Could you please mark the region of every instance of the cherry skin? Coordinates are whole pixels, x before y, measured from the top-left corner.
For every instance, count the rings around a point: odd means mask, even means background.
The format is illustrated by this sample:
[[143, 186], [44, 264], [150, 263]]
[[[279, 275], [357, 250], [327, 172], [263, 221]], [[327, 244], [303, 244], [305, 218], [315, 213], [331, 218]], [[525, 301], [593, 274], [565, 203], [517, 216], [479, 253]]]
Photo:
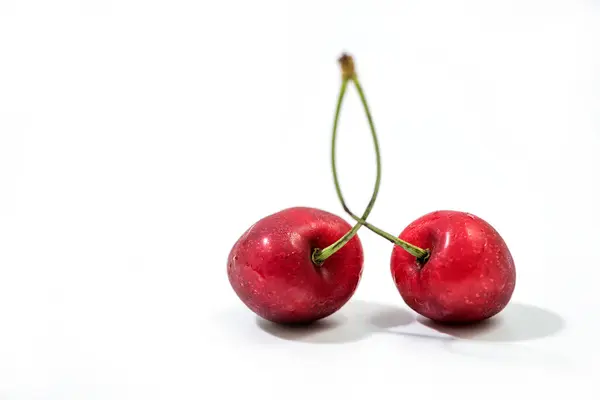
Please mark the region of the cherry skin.
[[362, 275], [364, 257], [361, 243], [357, 234], [342, 248], [318, 266], [312, 262], [312, 255], [315, 248], [323, 249], [336, 241], [352, 228], [344, 219], [331, 213], [313, 208], [295, 207], [283, 210], [263, 218], [249, 228], [238, 240], [230, 251], [227, 269], [229, 282], [237, 295], [248, 308], [261, 317], [276, 323], [289, 324], [309, 323], [329, 316], [342, 307], [354, 294]]
[[394, 247], [391, 259], [391, 271], [396, 286], [407, 305], [418, 313], [434, 321], [444, 323], [467, 323], [485, 320], [499, 313], [508, 304], [515, 288], [516, 274], [514, 262], [506, 243], [500, 235], [489, 223], [478, 217], [468, 213], [453, 211], [437, 211], [425, 215], [411, 223], [398, 237], [403, 240], [421, 248], [430, 250], [430, 257], [422, 264], [414, 257], [398, 246]]

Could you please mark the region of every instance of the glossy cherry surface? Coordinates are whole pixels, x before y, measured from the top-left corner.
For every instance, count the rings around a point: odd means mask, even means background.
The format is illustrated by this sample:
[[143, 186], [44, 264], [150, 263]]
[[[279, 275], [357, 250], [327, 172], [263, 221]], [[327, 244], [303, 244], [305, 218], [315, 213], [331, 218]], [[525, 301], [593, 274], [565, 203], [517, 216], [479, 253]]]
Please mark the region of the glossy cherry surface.
[[247, 307], [262, 318], [279, 323], [309, 323], [331, 315], [344, 305], [353, 295], [359, 283], [362, 273], [364, 256], [361, 243], [357, 234], [342, 248], [330, 257], [319, 267], [312, 262], [312, 254], [315, 248], [322, 249], [332, 244], [349, 231], [352, 227], [339, 216], [315, 208], [295, 207], [277, 212], [262, 219], [253, 225], [240, 237], [231, 250], [228, 259], [227, 271], [230, 284], [237, 295]]
[[480, 321], [496, 315], [508, 304], [515, 288], [516, 274], [513, 258], [504, 240], [492, 226], [481, 218], [468, 213], [453, 211], [436, 211], [423, 216], [406, 227], [399, 237], [407, 242], [425, 249], [429, 249], [431, 253], [429, 259], [422, 265], [417, 262], [416, 258], [397, 246], [393, 250], [391, 260], [391, 270], [394, 281], [402, 297], [408, 306], [420, 314], [435, 321], [450, 323], [463, 323]]

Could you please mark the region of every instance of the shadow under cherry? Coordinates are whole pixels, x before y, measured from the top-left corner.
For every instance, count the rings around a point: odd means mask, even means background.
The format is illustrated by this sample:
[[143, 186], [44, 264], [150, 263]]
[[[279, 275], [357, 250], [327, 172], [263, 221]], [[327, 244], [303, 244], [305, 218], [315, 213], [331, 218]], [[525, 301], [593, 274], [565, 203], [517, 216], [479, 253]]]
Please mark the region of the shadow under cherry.
[[416, 321], [434, 330], [459, 339], [464, 339], [494, 342], [514, 342], [538, 339], [555, 335], [565, 328], [565, 321], [559, 314], [543, 308], [523, 303], [510, 303], [502, 312], [491, 318], [474, 324], [454, 325], [437, 323], [423, 317], [418, 317]]
[[382, 304], [359, 300], [352, 300], [330, 317], [305, 325], [285, 325], [273, 323], [258, 317], [256, 319], [258, 327], [269, 334], [285, 340], [327, 344], [352, 342], [364, 339], [374, 333], [381, 332], [391, 328], [411, 324], [415, 320], [413, 314], [404, 309]]

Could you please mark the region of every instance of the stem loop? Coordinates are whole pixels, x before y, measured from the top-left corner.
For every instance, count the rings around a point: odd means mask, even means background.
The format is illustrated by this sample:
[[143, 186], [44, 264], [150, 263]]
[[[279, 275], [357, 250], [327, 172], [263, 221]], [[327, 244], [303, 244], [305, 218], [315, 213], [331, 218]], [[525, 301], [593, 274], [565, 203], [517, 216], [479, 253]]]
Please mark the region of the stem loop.
[[352, 57], [344, 53], [338, 60], [342, 70], [342, 82], [338, 98], [333, 127], [331, 152], [332, 166], [338, 196], [341, 196], [340, 188], [338, 183], [337, 174], [335, 163], [335, 153], [338, 123], [343, 100], [349, 81], [353, 82], [358, 90], [361, 101], [367, 115], [375, 149], [377, 166], [377, 171], [376, 180], [372, 196], [365, 210], [361, 219], [355, 226], [337, 241], [331, 245], [323, 249], [316, 249], [313, 251], [312, 258], [313, 263], [319, 266], [323, 264], [325, 260], [334, 254], [353, 238], [369, 215], [375, 203], [379, 190], [381, 178], [381, 168], [380, 151], [377, 136], [369, 109], [364, 94], [360, 85], [356, 74]]
[[[374, 226], [366, 221], [376, 200], [379, 188], [381, 176], [381, 160], [378, 141], [372, 117], [368, 107], [364, 92], [357, 77], [354, 67], [354, 63], [351, 57], [345, 54], [339, 59], [342, 69], [342, 84], [336, 110], [333, 128], [332, 138], [331, 157], [332, 169], [337, 196], [341, 203], [345, 212], [349, 214], [358, 223], [349, 232], [333, 244], [324, 249], [315, 249], [312, 256], [314, 264], [319, 265], [345, 245], [356, 233], [362, 224], [375, 233], [396, 245], [401, 247], [416, 258], [421, 265], [425, 264], [429, 258], [431, 252], [427, 249], [422, 249], [388, 233]], [[347, 85], [350, 80], [354, 83], [366, 113], [375, 147], [377, 164], [377, 175], [375, 187], [372, 197], [362, 217], [359, 217], [353, 213], [346, 204], [342, 194], [337, 173], [335, 153], [338, 123], [342, 101], [346, 91]]]

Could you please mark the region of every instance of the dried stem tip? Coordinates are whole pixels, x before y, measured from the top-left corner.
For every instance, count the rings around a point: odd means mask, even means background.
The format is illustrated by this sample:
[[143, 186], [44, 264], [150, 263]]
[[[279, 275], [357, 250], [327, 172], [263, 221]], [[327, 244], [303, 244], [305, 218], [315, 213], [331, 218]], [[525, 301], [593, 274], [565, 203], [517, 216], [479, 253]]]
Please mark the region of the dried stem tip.
[[353, 57], [346, 53], [343, 53], [338, 60], [342, 71], [342, 77], [344, 80], [348, 80], [352, 79], [356, 76], [354, 62]]

